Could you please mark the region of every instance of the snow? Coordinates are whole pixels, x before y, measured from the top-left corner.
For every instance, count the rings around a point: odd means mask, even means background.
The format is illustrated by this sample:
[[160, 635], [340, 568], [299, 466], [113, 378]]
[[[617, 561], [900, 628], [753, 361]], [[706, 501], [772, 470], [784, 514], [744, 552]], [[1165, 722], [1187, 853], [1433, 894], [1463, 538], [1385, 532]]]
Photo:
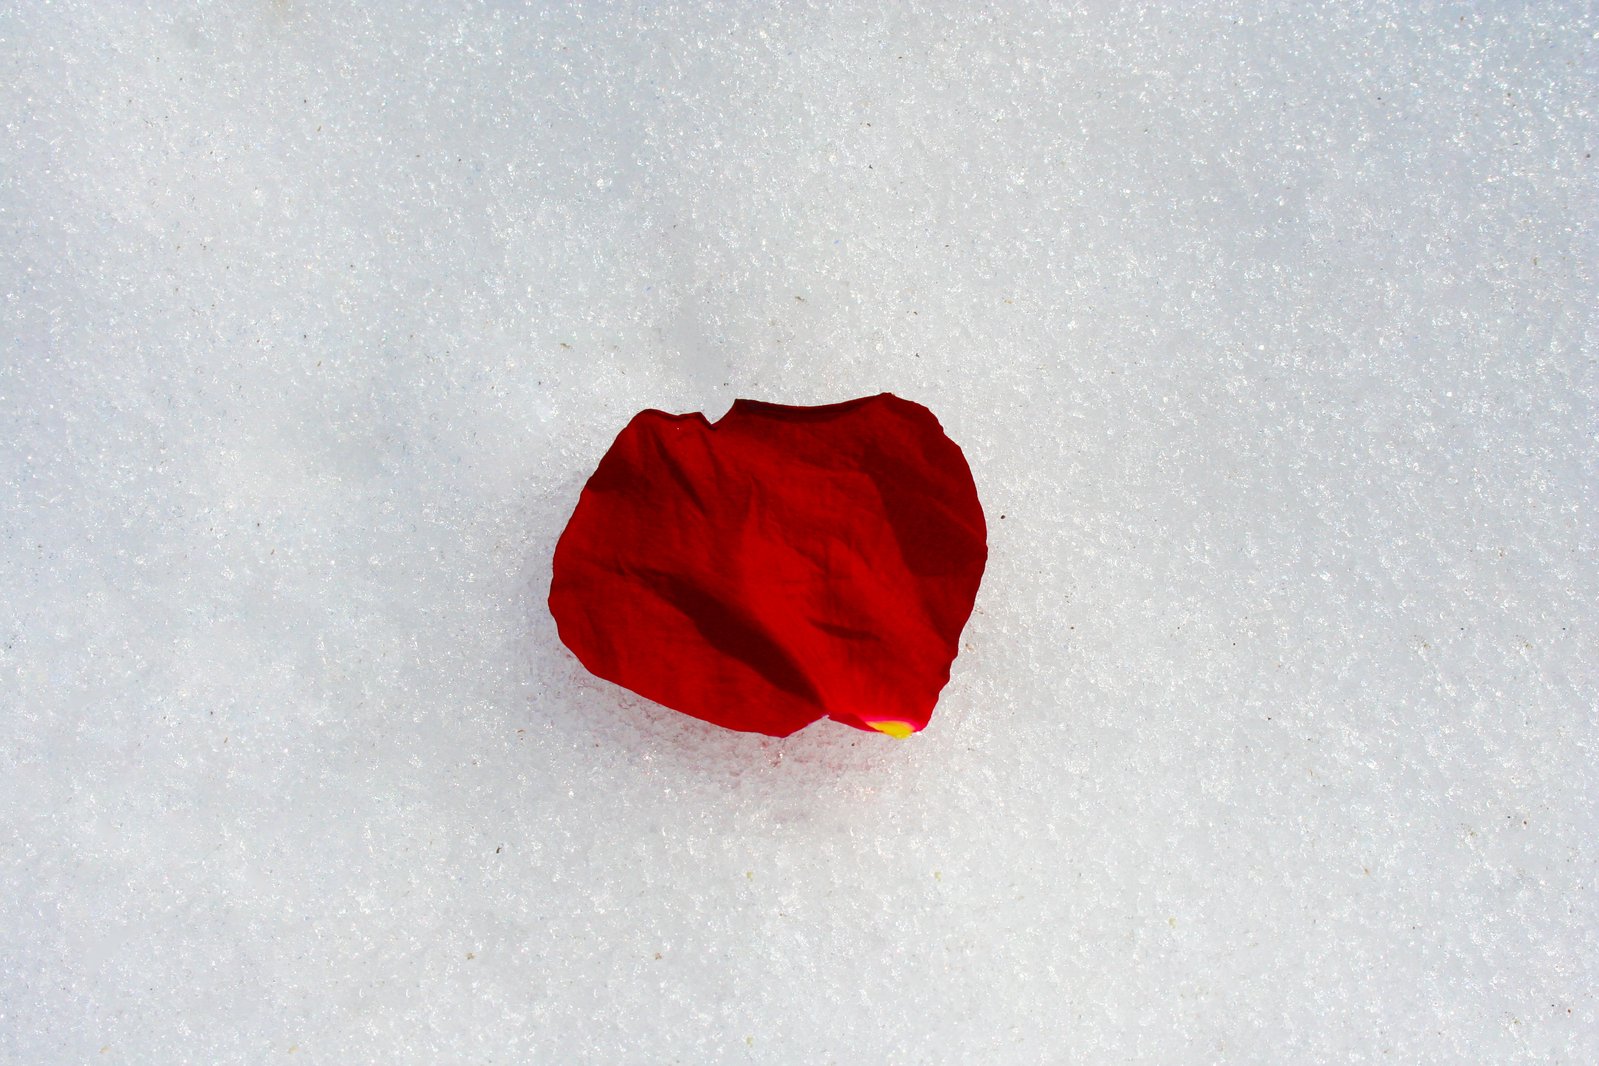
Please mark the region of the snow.
[[[13, 1062], [1090, 1063], [1599, 1061], [1599, 543], [1595, 347], [1599, 18], [1591, 4], [580, 4], [265, 2], [153, 5], [27, 0], [0, 13], [0, 1061]], [[588, 677], [558, 641], [545, 605], [553, 542], [610, 438], [642, 407], [720, 416], [736, 397], [823, 404], [888, 390], [930, 406], [970, 459], [990, 519], [990, 568], [930, 729], [902, 743], [823, 723], [783, 740], [727, 733]]]

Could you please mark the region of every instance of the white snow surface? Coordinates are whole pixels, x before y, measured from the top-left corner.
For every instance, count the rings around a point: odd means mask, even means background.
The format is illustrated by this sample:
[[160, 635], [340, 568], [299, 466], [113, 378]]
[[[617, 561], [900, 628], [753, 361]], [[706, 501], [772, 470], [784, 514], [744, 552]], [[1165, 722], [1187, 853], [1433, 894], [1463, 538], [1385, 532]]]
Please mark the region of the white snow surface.
[[[0, 11], [0, 1052], [4, 1063], [1593, 1063], [1599, 1060], [1599, 417], [1598, 11], [1593, 4], [841, 3], [560, 4], [20, 1]], [[930, 406], [969, 457], [990, 521], [991, 563], [932, 726], [903, 743], [823, 722], [783, 741], [717, 730], [589, 676], [559, 642], [545, 604], [553, 543], [608, 442], [640, 408], [721, 415], [735, 397], [824, 404], [887, 390]]]

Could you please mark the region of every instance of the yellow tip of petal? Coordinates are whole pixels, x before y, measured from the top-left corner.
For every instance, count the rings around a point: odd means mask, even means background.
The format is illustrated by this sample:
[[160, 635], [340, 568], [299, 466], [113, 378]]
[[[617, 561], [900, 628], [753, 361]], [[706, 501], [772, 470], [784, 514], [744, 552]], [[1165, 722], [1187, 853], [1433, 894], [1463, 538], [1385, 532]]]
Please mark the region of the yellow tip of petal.
[[874, 729], [897, 739], [906, 739], [915, 731], [909, 723], [893, 720], [884, 720], [882, 721], [873, 721], [866, 723]]

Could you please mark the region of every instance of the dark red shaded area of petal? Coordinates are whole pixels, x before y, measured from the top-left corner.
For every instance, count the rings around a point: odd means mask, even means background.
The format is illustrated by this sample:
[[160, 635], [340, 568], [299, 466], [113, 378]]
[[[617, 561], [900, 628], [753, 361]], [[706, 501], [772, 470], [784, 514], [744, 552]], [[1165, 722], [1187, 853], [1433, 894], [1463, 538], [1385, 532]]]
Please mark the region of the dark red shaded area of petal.
[[590, 478], [556, 547], [549, 603], [562, 640], [591, 672], [667, 706], [727, 728], [784, 736], [824, 716], [867, 730], [884, 721], [896, 733], [925, 727], [947, 678], [987, 560], [986, 525], [968, 464], [928, 408], [886, 393], [828, 406], [802, 408], [739, 399], [721, 420], [644, 410], [625, 427]]

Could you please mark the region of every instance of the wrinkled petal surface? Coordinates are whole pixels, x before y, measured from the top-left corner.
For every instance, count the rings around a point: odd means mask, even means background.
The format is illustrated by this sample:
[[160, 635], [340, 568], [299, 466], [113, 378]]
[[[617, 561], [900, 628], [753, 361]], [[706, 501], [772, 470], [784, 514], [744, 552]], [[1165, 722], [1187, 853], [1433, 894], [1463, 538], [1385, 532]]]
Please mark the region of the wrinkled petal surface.
[[644, 410], [623, 429], [587, 484], [555, 551], [549, 604], [562, 640], [591, 672], [671, 708], [732, 729], [784, 736], [822, 717], [900, 737], [925, 727], [948, 675], [987, 560], [986, 525], [968, 464], [929, 409], [886, 393], [828, 406], [801, 408], [739, 399], [721, 420]]

